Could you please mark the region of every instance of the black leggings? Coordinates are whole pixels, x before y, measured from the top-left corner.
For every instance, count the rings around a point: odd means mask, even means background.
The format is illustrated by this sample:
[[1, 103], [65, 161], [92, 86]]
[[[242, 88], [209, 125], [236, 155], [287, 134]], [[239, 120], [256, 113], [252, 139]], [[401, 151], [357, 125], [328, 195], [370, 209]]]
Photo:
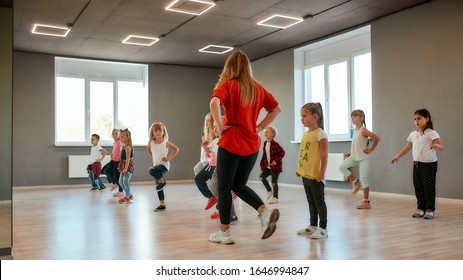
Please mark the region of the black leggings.
[[218, 197], [219, 211], [221, 224], [230, 224], [230, 215], [232, 200], [231, 189], [240, 198], [245, 202], [257, 210], [260, 206], [264, 204], [260, 197], [250, 188], [246, 185], [250, 174], [258, 156], [258, 152], [247, 156], [242, 156], [228, 152], [225, 148], [219, 147], [217, 155], [217, 171], [218, 179], [219, 199]]
[[310, 225], [315, 227], [320, 226], [322, 229], [326, 229], [327, 225], [327, 209], [325, 201], [325, 195], [324, 190], [325, 186], [323, 182], [318, 182], [314, 180], [302, 177], [305, 192], [309, 207], [310, 219]]

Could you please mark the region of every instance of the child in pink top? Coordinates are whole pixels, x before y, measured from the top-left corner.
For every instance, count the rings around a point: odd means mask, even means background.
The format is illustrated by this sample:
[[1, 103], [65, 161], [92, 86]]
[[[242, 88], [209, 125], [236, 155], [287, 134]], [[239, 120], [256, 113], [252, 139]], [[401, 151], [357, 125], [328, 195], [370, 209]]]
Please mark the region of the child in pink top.
[[111, 161], [104, 166], [102, 172], [107, 176], [108, 182], [113, 184], [109, 191], [113, 191], [118, 186], [118, 192], [112, 195], [115, 197], [123, 197], [123, 188], [118, 184], [119, 180], [120, 172], [117, 168], [120, 162], [121, 158], [121, 150], [120, 133], [120, 129], [113, 129], [112, 134], [113, 139], [114, 139], [112, 152], [111, 157]]

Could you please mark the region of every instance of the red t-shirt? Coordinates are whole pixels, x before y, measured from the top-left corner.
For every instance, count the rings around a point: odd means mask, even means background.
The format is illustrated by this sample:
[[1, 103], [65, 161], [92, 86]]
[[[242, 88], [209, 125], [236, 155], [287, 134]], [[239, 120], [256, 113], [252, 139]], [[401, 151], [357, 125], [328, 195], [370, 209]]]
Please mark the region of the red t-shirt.
[[228, 80], [215, 89], [212, 97], [218, 97], [225, 114], [224, 124], [232, 127], [225, 131], [219, 139], [218, 145], [231, 153], [246, 156], [256, 153], [260, 148], [260, 138], [256, 130], [257, 125], [256, 123], [262, 108], [267, 111], [271, 111], [277, 107], [278, 103], [271, 93], [261, 86], [256, 83], [256, 91], [257, 91], [255, 103], [247, 107], [241, 106], [241, 99], [237, 83], [233, 80]]

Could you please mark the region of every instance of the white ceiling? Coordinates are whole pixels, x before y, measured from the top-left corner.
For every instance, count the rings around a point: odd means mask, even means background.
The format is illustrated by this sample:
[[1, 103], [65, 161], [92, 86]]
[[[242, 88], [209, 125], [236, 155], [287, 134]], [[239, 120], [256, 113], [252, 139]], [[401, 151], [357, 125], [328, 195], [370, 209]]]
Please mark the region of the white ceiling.
[[[222, 55], [199, 53], [198, 50], [210, 44], [231, 46], [242, 50], [247, 53], [252, 60], [289, 48], [356, 26], [369, 22], [377, 18], [429, 1], [425, 0], [235, 0], [223, 0], [213, 1], [216, 5], [204, 14], [197, 16], [167, 11], [164, 9], [174, 0], [14, 0], [14, 50], [68, 56], [122, 61], [218, 67], [222, 66], [227, 54]], [[256, 23], [274, 14], [280, 14], [296, 17], [313, 16], [294, 26], [284, 29], [260, 26]], [[35, 23], [63, 26], [72, 25], [71, 31], [66, 38], [39, 35], [30, 33]], [[123, 44], [120, 42], [131, 34], [146, 36], [160, 37], [160, 41], [149, 47]]]

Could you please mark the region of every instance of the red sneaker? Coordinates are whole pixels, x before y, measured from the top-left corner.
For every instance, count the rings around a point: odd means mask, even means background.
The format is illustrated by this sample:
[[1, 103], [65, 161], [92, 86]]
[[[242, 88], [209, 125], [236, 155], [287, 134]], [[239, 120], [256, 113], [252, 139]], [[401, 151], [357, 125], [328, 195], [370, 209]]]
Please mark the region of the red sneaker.
[[210, 216], [212, 220], [213, 219], [217, 219], [221, 217], [220, 216], [218, 212], [216, 211]]
[[215, 196], [211, 196], [213, 197], [210, 197], [206, 206], [205, 205], [205, 210], [208, 210], [214, 206], [217, 202], [217, 198]]
[[117, 202], [121, 203], [121, 204], [130, 202], [130, 200], [128, 198], [124, 197], [122, 198]]

